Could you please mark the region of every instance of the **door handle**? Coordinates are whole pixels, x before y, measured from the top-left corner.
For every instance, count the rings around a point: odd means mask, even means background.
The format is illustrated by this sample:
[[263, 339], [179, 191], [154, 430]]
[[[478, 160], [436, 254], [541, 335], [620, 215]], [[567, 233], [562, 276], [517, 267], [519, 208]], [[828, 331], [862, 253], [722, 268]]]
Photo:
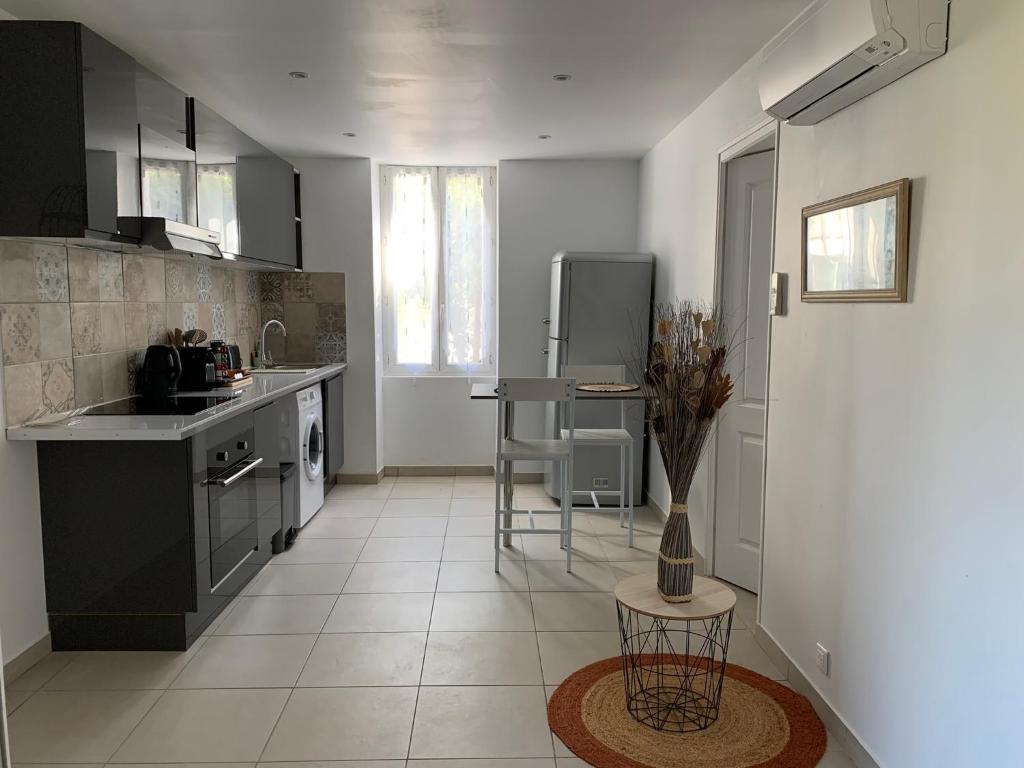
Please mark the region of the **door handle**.
[[228, 487], [253, 470], [263, 462], [263, 458], [261, 457], [246, 462], [246, 466], [226, 478], [219, 476], [213, 479], [206, 480], [202, 482], [201, 486], [214, 485], [221, 487]]
[[545, 325], [550, 325], [551, 323], [551, 319], [549, 318], [545, 318], [540, 322]]
[[544, 348], [541, 352], [542, 355], [547, 355], [549, 354], [549, 350], [548, 348]]

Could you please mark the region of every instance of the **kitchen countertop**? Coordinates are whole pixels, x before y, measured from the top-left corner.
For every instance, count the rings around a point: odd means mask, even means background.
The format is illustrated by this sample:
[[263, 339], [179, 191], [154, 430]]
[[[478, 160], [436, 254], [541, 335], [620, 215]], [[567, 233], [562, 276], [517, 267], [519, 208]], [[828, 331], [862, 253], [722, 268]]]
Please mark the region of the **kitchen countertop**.
[[8, 428], [5, 433], [8, 440], [37, 441], [102, 440], [178, 440], [186, 438], [215, 424], [331, 377], [346, 370], [348, 364], [330, 364], [305, 374], [253, 374], [253, 383], [241, 390], [241, 394], [211, 408], [193, 415], [67, 415]]

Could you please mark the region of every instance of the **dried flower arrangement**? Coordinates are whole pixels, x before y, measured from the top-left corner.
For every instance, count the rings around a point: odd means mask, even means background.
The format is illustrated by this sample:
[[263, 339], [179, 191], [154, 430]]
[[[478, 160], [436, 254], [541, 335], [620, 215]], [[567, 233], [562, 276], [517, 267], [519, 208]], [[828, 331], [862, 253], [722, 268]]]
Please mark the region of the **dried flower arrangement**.
[[637, 333], [636, 356], [629, 366], [647, 402], [647, 416], [658, 443], [672, 494], [671, 512], [662, 537], [658, 566], [658, 589], [663, 599], [670, 602], [684, 602], [692, 599], [694, 561], [688, 516], [687, 498], [715, 418], [732, 393], [733, 381], [725, 366], [733, 344], [726, 326], [716, 308], [700, 301], [686, 300], [655, 305], [654, 340], [648, 349], [646, 328]]

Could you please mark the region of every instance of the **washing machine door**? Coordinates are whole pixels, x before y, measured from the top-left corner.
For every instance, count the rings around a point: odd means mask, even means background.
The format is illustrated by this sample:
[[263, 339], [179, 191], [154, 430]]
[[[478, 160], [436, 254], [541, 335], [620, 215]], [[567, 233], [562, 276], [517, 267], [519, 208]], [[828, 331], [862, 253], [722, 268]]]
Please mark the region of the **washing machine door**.
[[309, 413], [303, 426], [302, 455], [302, 464], [308, 480], [316, 480], [322, 478], [324, 450], [323, 431], [323, 425], [321, 416], [315, 413]]

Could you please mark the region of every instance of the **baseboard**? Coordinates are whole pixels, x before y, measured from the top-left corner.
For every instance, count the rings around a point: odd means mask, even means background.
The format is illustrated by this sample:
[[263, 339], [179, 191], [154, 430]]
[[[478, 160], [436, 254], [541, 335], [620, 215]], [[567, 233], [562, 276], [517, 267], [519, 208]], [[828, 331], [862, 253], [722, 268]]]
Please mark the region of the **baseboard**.
[[44, 637], [3, 665], [3, 680], [7, 686], [51, 652], [51, 639], [48, 632]]
[[377, 473], [338, 473], [336, 477], [339, 484], [379, 484], [385, 475], [384, 468]]
[[384, 476], [398, 477], [402, 476], [409, 477], [472, 476], [494, 476], [494, 468], [489, 465], [389, 465], [384, 468]]
[[762, 625], [757, 623], [753, 634], [756, 642], [780, 671], [784, 672], [787, 680], [795, 691], [806, 697], [827, 728], [840, 744], [857, 768], [879, 768], [879, 764], [853, 731], [848, 727], [841, 717], [820, 693], [798, 666], [788, 656]]

